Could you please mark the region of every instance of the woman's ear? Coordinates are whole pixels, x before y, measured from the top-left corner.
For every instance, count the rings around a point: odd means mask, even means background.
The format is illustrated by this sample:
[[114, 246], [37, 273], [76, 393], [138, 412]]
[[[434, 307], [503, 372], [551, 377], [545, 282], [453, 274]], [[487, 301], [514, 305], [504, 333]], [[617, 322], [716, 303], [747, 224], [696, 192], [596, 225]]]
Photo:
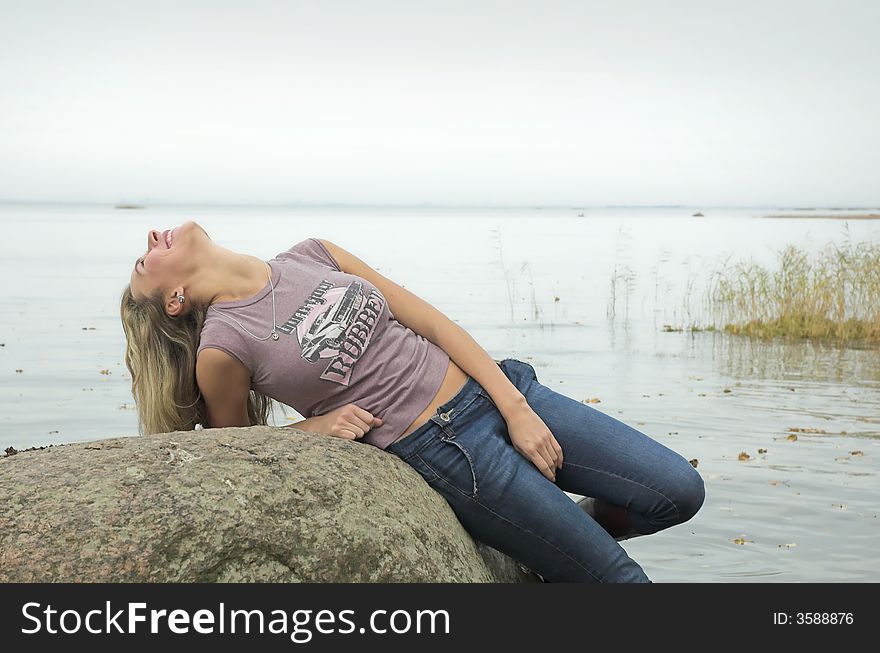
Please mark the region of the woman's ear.
[[167, 314], [172, 317], [177, 317], [184, 313], [186, 306], [186, 297], [184, 292], [184, 288], [181, 286], [173, 290], [173, 293], [166, 299], [165, 308]]

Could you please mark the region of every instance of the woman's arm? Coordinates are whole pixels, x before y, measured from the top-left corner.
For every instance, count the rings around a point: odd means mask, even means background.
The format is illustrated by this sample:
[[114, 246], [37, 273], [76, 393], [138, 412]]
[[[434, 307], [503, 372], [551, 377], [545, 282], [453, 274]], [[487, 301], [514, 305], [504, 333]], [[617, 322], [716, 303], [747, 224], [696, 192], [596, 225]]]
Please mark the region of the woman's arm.
[[326, 435], [326, 427], [322, 418], [322, 416], [315, 416], [285, 425], [282, 427], [293, 427], [300, 430]]
[[[507, 423], [513, 440], [514, 425], [518, 433], [525, 434], [519, 444], [523, 450], [541, 456], [548, 463], [547, 468], [562, 466], [562, 450], [545, 425], [529, 406], [524, 396], [510, 381], [488, 353], [461, 327], [427, 302], [382, 275], [357, 257], [329, 241], [319, 239], [333, 256], [343, 271], [366, 279], [382, 292], [395, 319], [444, 350], [462, 370], [477, 381], [489, 394]], [[544, 471], [544, 466], [536, 462], [536, 466]]]
[[209, 428], [235, 427], [250, 426], [250, 421], [247, 407], [252, 375], [243, 363], [226, 351], [213, 347], [207, 347], [197, 356], [195, 368], [196, 381], [207, 412], [206, 421]]
[[490, 395], [504, 417], [513, 416], [528, 406], [524, 397], [510, 381], [488, 353], [463, 329], [427, 302], [382, 275], [360, 259], [330, 241], [319, 239], [333, 256], [343, 272], [362, 277], [377, 287], [387, 300], [391, 312], [396, 320], [444, 350], [463, 371], [476, 380]]
[[373, 428], [383, 424], [383, 420], [354, 404], [349, 403], [332, 410], [322, 415], [314, 415], [301, 421], [286, 425], [305, 431], [347, 439], [356, 439], [362, 437]]

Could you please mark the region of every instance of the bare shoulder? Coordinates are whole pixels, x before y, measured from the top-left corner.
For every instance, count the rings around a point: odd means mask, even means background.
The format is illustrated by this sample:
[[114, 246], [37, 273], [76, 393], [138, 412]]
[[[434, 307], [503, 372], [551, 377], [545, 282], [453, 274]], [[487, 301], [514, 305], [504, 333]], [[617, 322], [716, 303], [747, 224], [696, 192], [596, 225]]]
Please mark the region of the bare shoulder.
[[223, 350], [215, 347], [206, 347], [197, 355], [196, 366], [196, 379], [200, 389], [205, 393], [207, 387], [232, 384], [241, 385], [245, 380], [249, 390], [251, 376], [250, 371], [240, 360]]
[[342, 272], [352, 274], [356, 274], [365, 267], [367, 267], [365, 263], [354, 255], [330, 240], [319, 238], [314, 239], [320, 242], [333, 258]]
[[248, 417], [247, 404], [250, 391], [251, 379], [250, 371], [236, 358], [223, 350], [211, 347], [207, 347], [198, 354], [196, 364], [196, 381], [207, 408], [209, 427], [249, 426], [250, 422]]
[[342, 248], [337, 245], [331, 241], [326, 239], [320, 238], [314, 238], [317, 240], [326, 248], [330, 251], [330, 253], [335, 255], [336, 252], [343, 252]]

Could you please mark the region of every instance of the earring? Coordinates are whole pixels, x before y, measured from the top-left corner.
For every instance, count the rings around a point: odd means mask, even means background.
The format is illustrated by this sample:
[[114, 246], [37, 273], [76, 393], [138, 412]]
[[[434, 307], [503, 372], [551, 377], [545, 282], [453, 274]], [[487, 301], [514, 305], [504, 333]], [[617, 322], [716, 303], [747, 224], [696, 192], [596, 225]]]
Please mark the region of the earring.
[[185, 299], [183, 295], [178, 295], [178, 300], [180, 304], [183, 304], [185, 301]]

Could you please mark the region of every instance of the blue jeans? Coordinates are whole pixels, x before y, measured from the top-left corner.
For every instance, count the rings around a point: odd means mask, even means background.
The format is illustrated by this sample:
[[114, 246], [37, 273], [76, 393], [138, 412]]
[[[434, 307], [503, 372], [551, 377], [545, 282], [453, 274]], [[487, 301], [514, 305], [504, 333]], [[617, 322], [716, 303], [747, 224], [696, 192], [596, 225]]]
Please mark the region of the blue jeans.
[[640, 534], [650, 534], [691, 519], [705, 500], [703, 478], [685, 458], [637, 430], [588, 405], [558, 393], [540, 383], [532, 365], [509, 357], [498, 364], [553, 434], [563, 450], [563, 465], [552, 482], [512, 446], [504, 419], [483, 387], [471, 376], [453, 398], [441, 406], [429, 420], [406, 437], [385, 448], [413, 467], [449, 504], [466, 530], [475, 538], [517, 560], [549, 582], [651, 582], [644, 571], [603, 527], [573, 501], [564, 491], [597, 498], [627, 508], [633, 528]]

